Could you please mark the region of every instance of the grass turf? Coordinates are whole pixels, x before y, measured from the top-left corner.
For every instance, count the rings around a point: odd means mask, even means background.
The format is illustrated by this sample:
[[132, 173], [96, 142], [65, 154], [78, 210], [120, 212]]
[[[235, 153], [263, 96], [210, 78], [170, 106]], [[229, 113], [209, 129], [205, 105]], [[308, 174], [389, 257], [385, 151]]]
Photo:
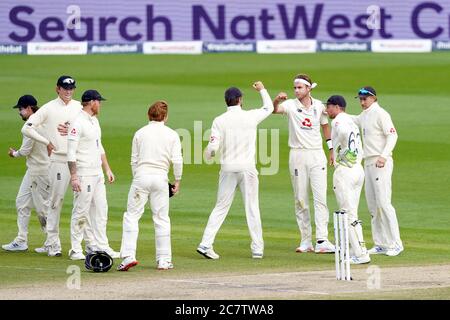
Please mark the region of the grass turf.
[[[96, 88], [107, 98], [99, 118], [103, 131], [103, 142], [118, 182], [108, 187], [109, 215], [108, 234], [111, 246], [118, 250], [121, 239], [121, 221], [131, 180], [129, 161], [132, 136], [137, 129], [146, 124], [146, 112], [149, 104], [158, 98], [169, 101], [169, 127], [193, 130], [195, 121], [201, 121], [204, 130], [210, 127], [213, 118], [224, 111], [223, 92], [229, 86], [239, 86], [243, 91], [245, 108], [261, 106], [259, 95], [250, 86], [256, 80], [263, 80], [273, 98], [279, 91], [285, 91], [292, 97], [292, 78], [297, 72], [309, 73], [319, 85], [314, 92], [315, 97], [324, 100], [331, 94], [343, 94], [348, 101], [348, 113], [360, 113], [360, 107], [353, 97], [361, 85], [373, 85], [377, 90], [380, 102], [390, 113], [399, 133], [399, 139], [394, 153], [393, 202], [397, 212], [406, 252], [395, 258], [374, 256], [373, 263], [382, 266], [450, 263], [450, 221], [448, 191], [450, 172], [448, 161], [450, 154], [450, 131], [447, 127], [450, 74], [450, 56], [446, 53], [412, 54], [323, 53], [298, 55], [211, 54], [198, 56], [95, 55], [83, 56], [0, 56], [0, 89], [0, 149], [5, 153], [0, 159], [0, 243], [9, 243], [17, 233], [14, 201], [25, 167], [23, 160], [8, 158], [8, 146], [18, 147], [21, 142], [20, 128], [23, 122], [11, 107], [20, 95], [27, 93], [35, 95], [40, 105], [55, 97], [54, 87], [57, 77], [62, 74], [72, 75], [77, 81], [76, 100], [85, 89]], [[206, 261], [194, 252], [215, 202], [219, 167], [215, 165], [197, 164], [185, 165], [181, 194], [171, 201], [173, 260], [176, 274], [191, 274], [239, 272], [243, 273], [332, 269], [334, 256], [300, 255], [293, 253], [299, 241], [299, 234], [293, 211], [293, 198], [287, 168], [288, 156], [286, 119], [280, 116], [272, 116], [262, 123], [261, 128], [278, 128], [280, 136], [280, 168], [277, 175], [260, 176], [260, 202], [265, 244], [265, 257], [261, 262], [250, 259], [249, 237], [241, 197], [237, 194], [229, 215], [216, 238], [215, 249], [223, 257], [217, 261]], [[0, 253], [1, 285], [57, 280], [66, 281], [66, 266], [83, 263], [68, 260], [71, 195], [68, 191], [61, 219], [61, 237], [64, 253], [63, 258], [50, 258], [36, 254], [31, 250], [44, 242], [34, 213], [30, 222], [29, 253]], [[154, 236], [150, 214], [148, 209], [142, 219], [137, 255], [142, 264], [133, 271], [138, 276], [159, 276], [154, 269]], [[371, 246], [370, 220], [363, 193], [360, 205], [360, 218], [365, 222], [364, 229], [367, 245]], [[330, 185], [333, 172], [329, 169], [328, 203], [330, 210], [336, 209], [336, 201]], [[112, 278], [125, 276], [114, 271], [101, 276]], [[82, 273], [87, 279], [97, 275]], [[332, 240], [332, 223], [328, 226]]]

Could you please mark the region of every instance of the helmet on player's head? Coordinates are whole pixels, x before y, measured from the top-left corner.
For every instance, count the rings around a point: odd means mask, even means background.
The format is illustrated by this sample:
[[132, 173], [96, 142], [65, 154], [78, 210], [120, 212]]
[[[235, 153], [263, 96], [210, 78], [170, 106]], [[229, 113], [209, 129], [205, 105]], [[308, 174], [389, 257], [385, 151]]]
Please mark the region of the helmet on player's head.
[[113, 265], [113, 260], [111, 256], [105, 252], [103, 251], [95, 251], [86, 255], [85, 264], [85, 266], [87, 270], [91, 270], [95, 272], [107, 272]]

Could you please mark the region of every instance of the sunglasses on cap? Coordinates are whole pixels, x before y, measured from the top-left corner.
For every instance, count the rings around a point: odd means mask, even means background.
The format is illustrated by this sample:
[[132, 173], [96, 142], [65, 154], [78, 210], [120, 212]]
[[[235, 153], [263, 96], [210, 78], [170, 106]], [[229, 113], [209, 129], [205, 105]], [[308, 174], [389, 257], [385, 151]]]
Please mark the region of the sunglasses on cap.
[[358, 95], [370, 95], [375, 96], [375, 94], [374, 94], [368, 90], [364, 88], [363, 88], [358, 91]]

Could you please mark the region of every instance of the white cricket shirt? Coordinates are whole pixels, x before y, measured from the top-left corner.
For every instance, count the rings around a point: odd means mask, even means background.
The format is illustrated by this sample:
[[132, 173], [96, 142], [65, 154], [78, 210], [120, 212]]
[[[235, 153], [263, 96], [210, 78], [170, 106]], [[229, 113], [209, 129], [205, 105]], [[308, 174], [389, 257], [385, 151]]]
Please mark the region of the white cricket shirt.
[[350, 152], [356, 155], [355, 164], [360, 164], [363, 157], [363, 145], [362, 147], [360, 132], [358, 127], [349, 115], [344, 112], [337, 115], [331, 122], [331, 137], [333, 145], [333, 149], [335, 162], [335, 167], [342, 165], [349, 167], [353, 166], [345, 160], [345, 153]]
[[[14, 157], [19, 157], [23, 156], [26, 157], [26, 165], [30, 174], [33, 175], [48, 175], [48, 171], [50, 163], [50, 160], [48, 156], [46, 145], [38, 143], [29, 137], [23, 136], [22, 144], [19, 150], [14, 153]], [[38, 127], [38, 132], [42, 133]]]
[[312, 104], [309, 108], [305, 108], [297, 98], [295, 99], [289, 99], [278, 105], [278, 110], [287, 115], [288, 116], [289, 138], [288, 143], [290, 148], [307, 149], [323, 149], [321, 131], [320, 133], [321, 125], [328, 124], [328, 120], [323, 103], [319, 100], [312, 98]]
[[150, 175], [154, 174], [161, 175], [167, 175], [172, 163], [175, 180], [181, 180], [182, 176], [182, 168], [183, 162], [180, 138], [177, 132], [166, 126], [164, 122], [150, 121], [149, 124], [140, 129], [135, 133], [132, 144], [131, 165], [134, 178], [143, 175]]
[[[55, 147], [55, 148], [50, 157], [50, 161], [56, 161], [67, 162], [67, 136], [61, 136], [57, 129], [59, 124], [69, 123], [70, 124], [80, 111], [82, 107], [79, 101], [71, 100], [67, 106], [59, 96], [57, 98], [45, 104], [35, 113], [29, 118], [22, 129], [22, 133], [26, 136], [44, 144], [46, 147], [51, 142]], [[35, 128], [41, 125], [44, 133], [42, 136]]]
[[68, 134], [67, 161], [76, 162], [77, 174], [79, 176], [85, 176], [102, 175], [102, 166], [101, 155], [105, 153], [101, 141], [101, 129], [97, 117], [93, 116], [82, 110], [72, 122], [69, 128]]
[[211, 130], [210, 140], [206, 150], [206, 155], [209, 159], [219, 150], [221, 155], [220, 161], [222, 171], [229, 172], [237, 172], [255, 168], [255, 164], [257, 128], [258, 124], [268, 117], [273, 111], [273, 104], [267, 90], [263, 88], [260, 92], [263, 101], [263, 105], [260, 109], [246, 110], [242, 110], [241, 106], [237, 105], [228, 107], [226, 112], [214, 119]]
[[376, 101], [370, 107], [362, 111], [360, 115], [352, 118], [355, 123], [360, 126], [362, 132], [364, 147], [364, 159], [381, 156], [386, 159], [391, 156], [397, 140], [398, 138], [397, 132], [395, 128], [389, 113], [382, 108]]

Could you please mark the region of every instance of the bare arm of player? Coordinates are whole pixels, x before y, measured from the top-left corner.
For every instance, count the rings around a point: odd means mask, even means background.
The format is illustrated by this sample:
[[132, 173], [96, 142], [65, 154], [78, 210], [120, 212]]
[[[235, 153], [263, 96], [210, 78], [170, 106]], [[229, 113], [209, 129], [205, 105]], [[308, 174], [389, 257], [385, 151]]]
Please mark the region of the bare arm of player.
[[273, 112], [271, 113], [278, 114], [284, 114], [285, 112], [284, 108], [281, 106], [280, 105], [283, 101], [287, 100], [288, 97], [286, 93], [284, 92], [280, 92], [275, 98], [273, 102], [274, 108]]
[[[331, 132], [330, 128], [328, 124], [321, 124], [323, 135], [326, 141], [331, 141]], [[332, 148], [329, 148], [328, 161], [329, 165], [332, 166], [334, 165], [334, 153]]]
[[110, 183], [112, 183], [115, 181], [115, 177], [109, 165], [106, 155], [106, 153], [102, 153], [101, 156], [102, 166], [105, 173], [108, 179], [109, 184]]
[[68, 161], [68, 165], [71, 177], [71, 182], [72, 190], [75, 192], [80, 192], [81, 190], [81, 184], [77, 175], [76, 164], [76, 162], [72, 161]]

